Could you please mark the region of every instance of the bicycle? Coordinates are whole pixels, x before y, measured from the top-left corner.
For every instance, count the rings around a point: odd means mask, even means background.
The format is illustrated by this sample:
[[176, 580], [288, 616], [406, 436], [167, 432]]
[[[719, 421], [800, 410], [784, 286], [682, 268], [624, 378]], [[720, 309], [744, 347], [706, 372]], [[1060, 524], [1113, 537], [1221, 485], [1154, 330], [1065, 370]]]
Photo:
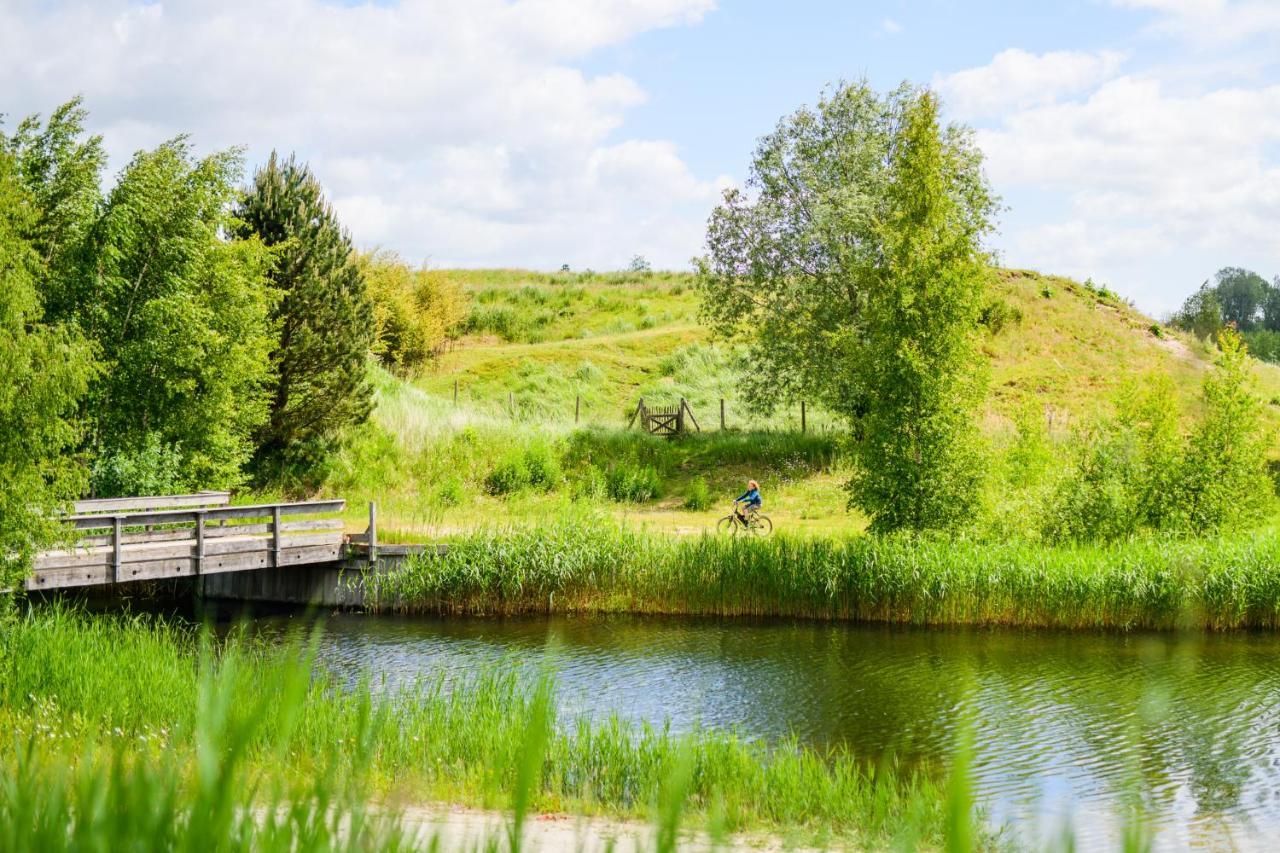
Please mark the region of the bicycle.
[[772, 530], [772, 523], [769, 518], [755, 510], [747, 510], [746, 515], [746, 522], [735, 512], [718, 520], [716, 529], [719, 534], [729, 533], [731, 535], [736, 535], [740, 532], [757, 536], [768, 536]]

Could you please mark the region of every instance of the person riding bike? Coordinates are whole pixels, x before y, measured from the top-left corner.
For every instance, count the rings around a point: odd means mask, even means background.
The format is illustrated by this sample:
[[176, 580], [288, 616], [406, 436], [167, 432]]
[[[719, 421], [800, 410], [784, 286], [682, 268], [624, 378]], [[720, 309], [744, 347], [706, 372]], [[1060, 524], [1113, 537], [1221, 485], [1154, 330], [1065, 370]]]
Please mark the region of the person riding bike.
[[757, 481], [753, 479], [748, 481], [748, 490], [734, 500], [735, 508], [735, 514], [744, 527], [749, 527], [748, 513], [758, 512], [762, 506], [762, 499]]

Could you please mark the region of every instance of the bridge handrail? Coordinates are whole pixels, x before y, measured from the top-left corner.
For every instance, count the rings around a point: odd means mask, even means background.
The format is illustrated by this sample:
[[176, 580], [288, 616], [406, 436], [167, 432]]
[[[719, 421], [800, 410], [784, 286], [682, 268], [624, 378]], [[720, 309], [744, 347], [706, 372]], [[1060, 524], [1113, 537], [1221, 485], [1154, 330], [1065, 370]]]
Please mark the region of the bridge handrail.
[[160, 495], [133, 497], [99, 498], [85, 499], [73, 502], [73, 515], [82, 515], [112, 512], [127, 512], [187, 508], [229, 506], [231, 498], [230, 491], [206, 491], [197, 493], [177, 495]]
[[280, 515], [335, 513], [345, 510], [346, 501], [342, 499], [232, 506], [203, 509], [184, 509], [135, 512], [108, 512], [92, 514], [77, 514], [64, 517], [64, 521], [78, 530], [114, 527], [117, 518], [122, 526], [153, 525], [193, 522], [202, 517], [206, 522], [213, 521], [258, 518], [271, 516], [278, 511]]

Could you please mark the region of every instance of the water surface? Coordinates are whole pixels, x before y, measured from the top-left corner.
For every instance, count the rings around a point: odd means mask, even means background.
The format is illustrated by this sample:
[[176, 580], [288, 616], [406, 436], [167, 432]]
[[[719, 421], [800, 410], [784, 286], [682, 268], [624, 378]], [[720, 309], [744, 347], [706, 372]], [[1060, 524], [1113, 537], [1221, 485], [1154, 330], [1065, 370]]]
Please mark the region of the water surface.
[[1085, 848], [1116, 838], [1118, 806], [1140, 789], [1165, 849], [1204, 845], [1264, 849], [1268, 838], [1280, 838], [1280, 639], [1268, 634], [1090, 634], [1039, 631], [910, 629], [821, 623], [619, 617], [510, 619], [410, 619], [343, 615], [330, 618], [320, 656], [342, 672], [371, 671], [394, 685], [443, 671], [457, 674], [494, 661], [515, 662], [534, 676], [544, 663], [555, 669], [564, 713], [670, 724], [676, 732], [702, 727], [735, 728], [748, 737], [770, 740], [792, 735], [814, 746], [841, 745], [864, 757], [945, 763], [952, 752], [958, 724], [970, 718], [975, 736], [975, 786], [993, 821], [1012, 825], [1021, 839], [1049, 840], [1069, 815]]

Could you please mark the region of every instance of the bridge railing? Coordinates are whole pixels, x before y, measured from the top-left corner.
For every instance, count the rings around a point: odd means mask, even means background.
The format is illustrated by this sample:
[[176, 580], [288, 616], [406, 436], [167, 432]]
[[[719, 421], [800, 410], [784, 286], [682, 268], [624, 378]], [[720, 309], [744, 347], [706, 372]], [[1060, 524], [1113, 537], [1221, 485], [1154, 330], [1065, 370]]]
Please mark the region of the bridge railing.
[[[63, 519], [80, 536], [71, 547], [41, 552], [26, 586], [30, 590], [195, 576], [206, 574], [335, 561], [340, 559], [344, 543], [342, 519], [331, 517], [345, 509], [345, 500], [336, 500], [228, 506], [222, 492], [200, 495], [79, 502], [76, 513]], [[176, 498], [179, 508], [152, 508], [169, 506]]]

